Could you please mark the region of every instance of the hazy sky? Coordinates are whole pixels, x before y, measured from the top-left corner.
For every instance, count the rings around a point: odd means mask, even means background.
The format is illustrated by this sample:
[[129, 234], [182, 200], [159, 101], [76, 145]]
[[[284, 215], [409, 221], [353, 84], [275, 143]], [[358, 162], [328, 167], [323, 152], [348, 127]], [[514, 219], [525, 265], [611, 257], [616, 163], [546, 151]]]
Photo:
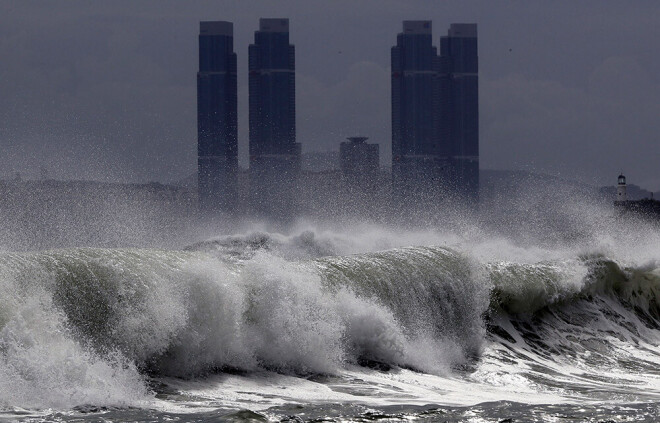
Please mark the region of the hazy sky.
[[391, 139], [390, 90], [390, 50], [405, 19], [431, 19], [435, 45], [453, 22], [478, 22], [480, 67], [480, 144], [482, 169], [524, 169], [575, 178], [598, 185], [614, 184], [619, 171], [627, 174], [629, 182], [660, 191], [660, 1], [636, 1], [459, 1], [423, 0], [175, 1], [153, 0], [107, 1], [0, 1], [0, 178], [19, 171], [26, 177], [37, 177], [43, 165], [50, 177], [120, 181], [170, 181], [182, 178], [196, 171], [196, 102], [197, 40], [200, 19], [233, 21], [238, 60], [240, 156], [245, 164], [248, 127], [247, 51], [260, 17], [290, 17], [291, 42], [296, 45], [297, 137], [304, 151], [336, 150], [346, 136], [364, 135], [381, 144], [381, 152], [389, 160]]

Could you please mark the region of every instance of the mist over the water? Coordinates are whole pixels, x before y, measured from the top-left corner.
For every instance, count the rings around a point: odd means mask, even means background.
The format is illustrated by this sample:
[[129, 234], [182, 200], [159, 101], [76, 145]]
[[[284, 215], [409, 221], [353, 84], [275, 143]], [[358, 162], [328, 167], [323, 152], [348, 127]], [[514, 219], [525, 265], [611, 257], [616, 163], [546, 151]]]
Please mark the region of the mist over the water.
[[[118, 419], [131, 407], [157, 413], [199, 413], [211, 410], [252, 410], [261, 419], [286, 415], [288, 404], [300, 404], [308, 413], [361, 415], [369, 407], [405, 406], [414, 416], [420, 406], [474, 407], [489, 401], [512, 400], [531, 408], [534, 404], [596, 404], [616, 390], [619, 405], [657, 402], [660, 385], [655, 369], [660, 362], [660, 289], [660, 232], [657, 221], [619, 217], [612, 206], [579, 189], [534, 181], [485, 197], [478, 209], [444, 206], [429, 219], [429, 209], [403, 215], [367, 207], [353, 214], [338, 209], [334, 219], [322, 203], [307, 205], [320, 211], [285, 223], [225, 217], [200, 217], [187, 197], [173, 195], [163, 203], [162, 186], [144, 190], [110, 187], [73, 192], [13, 188], [11, 201], [4, 202], [0, 275], [0, 409], [12, 417], [22, 408], [49, 418], [48, 409], [60, 410], [72, 419], [85, 411], [110, 406]], [[343, 404], [347, 408], [324, 409], [328, 401]], [[485, 409], [500, 416], [500, 405]]]
[[386, 197], [371, 201], [362, 201], [357, 197], [347, 202], [333, 194], [317, 190], [313, 195], [302, 193], [298, 204], [292, 204], [288, 219], [271, 220], [251, 217], [249, 211], [242, 211], [236, 215], [204, 215], [198, 211], [196, 196], [191, 189], [156, 184], [128, 185], [87, 182], [32, 181], [24, 182], [7, 181], [0, 184], [3, 200], [0, 204], [0, 216], [3, 222], [0, 232], [0, 247], [9, 250], [35, 250], [72, 247], [135, 247], [177, 249], [218, 237], [262, 232], [292, 236], [310, 230], [317, 236], [348, 237], [346, 250], [329, 251], [330, 254], [348, 254], [408, 245], [429, 245], [440, 241], [501, 238], [520, 246], [538, 247], [542, 245], [563, 247], [593, 244], [595, 237], [605, 243], [607, 236], [615, 237], [618, 242], [641, 233], [652, 234], [652, 223], [618, 219], [611, 200], [600, 197], [595, 189], [556, 179], [519, 176], [513, 180], [492, 182], [482, 193], [479, 207], [464, 207], [448, 198], [446, 202], [423, 207], [412, 204], [394, 209]]

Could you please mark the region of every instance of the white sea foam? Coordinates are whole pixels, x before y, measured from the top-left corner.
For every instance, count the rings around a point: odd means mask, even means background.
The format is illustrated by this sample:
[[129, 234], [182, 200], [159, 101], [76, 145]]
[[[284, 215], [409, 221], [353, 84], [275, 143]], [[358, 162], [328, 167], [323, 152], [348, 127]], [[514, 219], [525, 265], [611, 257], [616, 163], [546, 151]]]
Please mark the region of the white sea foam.
[[[443, 404], [473, 404], [480, 401], [511, 399], [532, 403], [534, 394], [546, 402], [601, 399], [596, 391], [620, 386], [620, 395], [631, 401], [640, 385], [646, 390], [646, 398], [660, 391], [657, 377], [642, 372], [659, 363], [657, 324], [658, 297], [657, 234], [651, 229], [636, 242], [619, 227], [613, 232], [592, 232], [590, 247], [580, 243], [527, 245], [525, 240], [498, 236], [477, 226], [463, 234], [442, 230], [404, 231], [369, 225], [338, 230], [326, 227], [317, 229], [307, 224], [291, 234], [251, 233], [215, 238], [188, 251], [71, 249], [28, 253], [0, 253], [0, 406], [64, 409], [84, 404], [127, 406], [156, 403], [147, 386], [152, 377], [206, 398], [208, 404], [245, 405], [253, 401], [264, 405], [329, 400], [377, 403], [436, 401]], [[199, 376], [219, 371], [244, 372], [241, 376], [220, 377], [213, 386], [198, 386]], [[636, 359], [640, 363], [638, 382], [624, 374]], [[388, 373], [357, 365], [395, 369]], [[171, 376], [187, 377], [187, 388]], [[313, 380], [319, 373], [335, 382]], [[485, 323], [504, 330], [487, 332]], [[271, 388], [257, 388], [264, 378]]]

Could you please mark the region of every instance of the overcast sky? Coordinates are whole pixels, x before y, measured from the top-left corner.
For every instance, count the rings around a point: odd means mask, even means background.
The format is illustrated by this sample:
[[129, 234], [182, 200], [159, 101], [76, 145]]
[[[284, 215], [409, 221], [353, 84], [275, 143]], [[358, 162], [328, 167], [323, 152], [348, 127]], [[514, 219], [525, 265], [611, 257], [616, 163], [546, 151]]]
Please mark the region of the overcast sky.
[[225, 20], [234, 22], [235, 48], [238, 58], [240, 156], [245, 164], [248, 127], [247, 51], [260, 17], [289, 17], [291, 42], [296, 46], [297, 137], [305, 152], [335, 150], [346, 136], [363, 135], [380, 144], [384, 162], [390, 159], [391, 146], [390, 83], [390, 50], [405, 19], [432, 19], [434, 45], [453, 22], [478, 22], [480, 70], [480, 153], [481, 169], [524, 169], [578, 179], [598, 185], [614, 184], [619, 171], [627, 174], [629, 183], [660, 191], [660, 1], [636, 1], [451, 1], [431, 0], [167, 1], [163, 0], [63, 1], [0, 0], [0, 178], [19, 172], [25, 177], [36, 178], [42, 165], [52, 178], [115, 181], [173, 181], [196, 172], [196, 104], [197, 38], [200, 20]]

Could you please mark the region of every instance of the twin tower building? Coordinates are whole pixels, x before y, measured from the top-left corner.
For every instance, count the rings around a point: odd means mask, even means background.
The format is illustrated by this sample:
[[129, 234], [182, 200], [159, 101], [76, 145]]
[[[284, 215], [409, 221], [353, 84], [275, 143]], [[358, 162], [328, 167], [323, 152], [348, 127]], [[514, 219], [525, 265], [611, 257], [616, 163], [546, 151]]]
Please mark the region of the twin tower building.
[[[255, 42], [249, 46], [249, 152], [250, 168], [248, 198], [251, 213], [268, 217], [282, 217], [291, 213], [300, 174], [301, 145], [296, 142], [295, 109], [295, 48], [289, 42], [289, 19], [260, 19], [260, 29], [255, 32]], [[198, 104], [198, 188], [200, 208], [205, 211], [219, 211], [235, 213], [245, 194], [239, 188], [237, 113], [237, 61], [233, 46], [233, 24], [229, 22], [201, 22], [199, 40], [199, 70], [197, 80]]]
[[[237, 115], [237, 61], [233, 46], [233, 23], [218, 21], [200, 23], [199, 48], [199, 70], [197, 80], [198, 108], [198, 165], [199, 201], [201, 210], [234, 213], [246, 206], [253, 215], [276, 218], [288, 217], [294, 212], [300, 186], [306, 182], [301, 177], [301, 144], [296, 142], [295, 77], [295, 47], [289, 42], [289, 19], [262, 19], [249, 50], [249, 175], [247, 183], [239, 183]], [[479, 189], [477, 24], [451, 24], [448, 35], [440, 38], [440, 55], [432, 44], [431, 21], [405, 21], [391, 54], [392, 158], [392, 206], [413, 205], [426, 208], [448, 201], [476, 202]]]

